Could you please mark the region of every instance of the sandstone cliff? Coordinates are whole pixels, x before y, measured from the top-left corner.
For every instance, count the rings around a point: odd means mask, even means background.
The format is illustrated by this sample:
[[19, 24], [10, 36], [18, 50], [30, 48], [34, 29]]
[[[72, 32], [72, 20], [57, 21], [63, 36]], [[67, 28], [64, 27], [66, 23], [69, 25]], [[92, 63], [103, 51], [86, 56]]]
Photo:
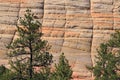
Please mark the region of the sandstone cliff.
[[49, 42], [52, 46], [51, 51], [55, 53], [54, 54], [55, 58], [57, 59], [60, 53], [60, 52], [64, 52], [68, 59], [69, 59], [74, 71], [79, 73], [79, 75], [84, 76], [91, 76], [91, 74], [85, 67], [85, 65], [93, 65], [94, 63], [94, 55], [97, 55], [96, 50], [101, 42], [103, 42], [109, 39], [109, 35], [115, 31], [113, 30], [119, 30], [120, 28], [120, 1], [118, 0], [4, 0], [0, 0], [0, 58], [4, 60], [6, 51], [5, 44], [7, 44], [11, 42], [16, 34], [15, 25], [19, 23], [18, 18], [23, 16], [24, 12], [27, 8], [29, 8], [38, 16], [37, 19], [41, 22], [43, 27], [44, 39], [48, 40]]

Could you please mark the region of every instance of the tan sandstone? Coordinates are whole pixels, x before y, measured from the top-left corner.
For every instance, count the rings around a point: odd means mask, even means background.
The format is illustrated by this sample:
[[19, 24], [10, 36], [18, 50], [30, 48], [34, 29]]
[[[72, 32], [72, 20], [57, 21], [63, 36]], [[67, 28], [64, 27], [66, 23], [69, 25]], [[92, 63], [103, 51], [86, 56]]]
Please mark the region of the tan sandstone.
[[[2, 60], [6, 59], [5, 52], [6, 54], [7, 50], [5, 47], [6, 44], [11, 43], [15, 36], [16, 31], [15, 29], [15, 25], [20, 23], [18, 21], [19, 17], [23, 17], [23, 15], [26, 9], [29, 8], [34, 12], [37, 17], [37, 18], [42, 24], [42, 30], [44, 34], [43, 38], [49, 41], [49, 42], [52, 46], [51, 51], [55, 57], [56, 60], [62, 51], [63, 52], [64, 52], [66, 56], [69, 60], [73, 70], [77, 73], [78, 77], [82, 77], [83, 78], [79, 80], [85, 79], [83, 80], [89, 80], [88, 78], [91, 77], [91, 73], [87, 70], [85, 66], [88, 65], [94, 65], [94, 61], [95, 57], [93, 57], [97, 54], [96, 50], [99, 46], [99, 44], [108, 40], [110, 36], [114, 31], [115, 30], [119, 30], [120, 28], [120, 1], [118, 0], [0, 0], [0, 55], [1, 63], [2, 65]], [[84, 78], [88, 77], [87, 79]], [[77, 80], [79, 79], [74, 79]]]

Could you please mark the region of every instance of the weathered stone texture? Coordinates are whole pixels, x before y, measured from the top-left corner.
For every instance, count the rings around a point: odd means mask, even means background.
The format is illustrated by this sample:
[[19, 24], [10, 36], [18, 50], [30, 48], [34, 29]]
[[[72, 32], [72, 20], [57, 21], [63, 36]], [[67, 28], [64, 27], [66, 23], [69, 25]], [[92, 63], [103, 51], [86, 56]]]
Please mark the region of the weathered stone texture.
[[15, 32], [15, 25], [20, 23], [18, 21], [19, 17], [23, 17], [23, 13], [24, 14], [26, 9], [29, 8], [34, 12], [37, 17], [35, 18], [38, 19], [42, 24], [42, 30], [44, 34], [44, 39], [48, 40], [51, 45], [52, 45], [51, 50], [54, 54], [56, 60], [60, 54], [60, 52], [64, 52], [68, 59], [69, 59], [74, 71], [79, 73], [79, 75], [84, 76], [91, 76], [91, 73], [87, 70], [85, 66], [94, 64], [94, 57], [97, 53], [95, 48], [98, 48], [100, 43], [107, 41], [109, 39], [109, 35], [115, 31], [113, 30], [119, 30], [120, 28], [120, 1], [118, 0], [0, 0], [0, 27], [1, 25], [0, 32], [0, 48], [1, 54], [5, 53], [6, 49], [4, 45], [11, 42], [14, 36]]
[[93, 63], [94, 65], [94, 61], [95, 57], [93, 57], [97, 54], [96, 49], [97, 48], [98, 48], [100, 43], [107, 41], [109, 39], [110, 35], [111, 34], [115, 31], [113, 30], [119, 30], [119, 25], [120, 27], [119, 21], [120, 17], [119, 16], [119, 11], [120, 1], [118, 0], [91, 0], [91, 13], [93, 21], [93, 35], [92, 42], [91, 51], [91, 55]]
[[[90, 1], [88, 0], [73, 0], [61, 0], [63, 1], [54, 0], [48, 1], [50, 0], [45, 0], [44, 3], [44, 9], [43, 26], [43, 31], [45, 35], [45, 37], [52, 45], [51, 51], [55, 52], [56, 54], [60, 52], [64, 52], [68, 59], [69, 59], [72, 65], [72, 63], [74, 64], [73, 69], [74, 71], [79, 72], [80, 72], [80, 75], [85, 76], [87, 75], [90, 76], [90, 72], [89, 72], [85, 69], [85, 65], [90, 64], [91, 64], [90, 52], [91, 50], [92, 32], [92, 21], [90, 11]], [[57, 54], [56, 56], [58, 56]]]

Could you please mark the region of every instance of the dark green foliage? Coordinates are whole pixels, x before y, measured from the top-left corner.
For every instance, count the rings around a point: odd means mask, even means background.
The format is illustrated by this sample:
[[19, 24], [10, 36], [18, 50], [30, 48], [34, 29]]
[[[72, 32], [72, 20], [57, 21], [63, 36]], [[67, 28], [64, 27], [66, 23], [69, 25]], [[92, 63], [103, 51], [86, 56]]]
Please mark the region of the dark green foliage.
[[116, 48], [120, 48], [120, 31], [116, 31], [115, 33], [111, 35], [111, 39], [109, 40], [107, 44], [108, 44], [108, 46]]
[[[117, 32], [111, 35], [111, 39], [109, 40], [107, 41], [109, 42], [103, 43], [101, 44], [99, 49], [96, 51], [98, 51], [98, 55], [96, 57], [96, 63], [94, 67], [87, 67], [88, 69], [92, 71], [95, 77], [95, 80], [119, 80], [120, 78], [120, 76], [118, 72], [120, 69], [120, 32], [117, 31]], [[113, 52], [114, 47], [115, 48], [119, 49], [115, 52]]]
[[[35, 66], [42, 66], [46, 67], [50, 65], [51, 65], [53, 56], [48, 53], [50, 52], [45, 52], [44, 54], [40, 55], [34, 59], [33, 64]], [[41, 63], [38, 63], [39, 62]]]
[[1, 65], [0, 68], [0, 80], [12, 80], [12, 79], [16, 74], [11, 72], [10, 70], [5, 67], [6, 66]]
[[0, 80], [13, 80], [13, 77], [17, 74], [10, 72], [12, 71], [7, 71], [2, 75], [0, 75]]
[[72, 75], [72, 71], [73, 72], [70, 66], [69, 65], [68, 61], [65, 57], [63, 52], [60, 56], [59, 61], [59, 63], [57, 64], [55, 64], [55, 72], [53, 74], [52, 80], [70, 80]]
[[16, 74], [13, 78], [14, 79], [19, 79], [17, 80], [25, 79], [29, 77], [28, 74], [29, 74], [29, 70], [28, 66], [30, 66], [28, 64], [24, 62], [25, 63], [21, 63], [16, 57], [15, 61], [10, 60], [12, 61], [10, 61], [11, 69], [11, 70], [15, 70], [13, 71], [12, 72]]
[[98, 56], [95, 58], [99, 59], [96, 61], [96, 64], [94, 68], [93, 69], [94, 76], [96, 76], [96, 79], [94, 80], [117, 80], [119, 76], [118, 77], [116, 70], [117, 72], [117, 65], [116, 65], [118, 60], [119, 59], [115, 57], [115, 55], [110, 52], [108, 52], [108, 46], [105, 44], [101, 44], [100, 49], [98, 51]]
[[[21, 26], [18, 26], [17, 24], [18, 38], [16, 39], [9, 45], [6, 47], [10, 50], [9, 51], [8, 55], [10, 59], [9, 63], [11, 66], [11, 71], [7, 71], [7, 73], [6, 73], [1, 76], [0, 75], [0, 80], [69, 80], [71, 79], [72, 71], [68, 63], [68, 61], [63, 54], [60, 56], [59, 63], [55, 65], [55, 72], [51, 72], [50, 65], [51, 65], [53, 61], [52, 58], [54, 57], [47, 51], [51, 48], [50, 47], [46, 41], [42, 39], [41, 38], [43, 34], [42, 35], [41, 25], [38, 21], [34, 19], [34, 13], [33, 15], [29, 9], [27, 10], [26, 11], [26, 15], [25, 13], [24, 18], [20, 18], [20, 22]], [[0, 73], [4, 73], [4, 67], [0, 67], [0, 69], [2, 69]], [[40, 69], [40, 70], [36, 72], [35, 67], [41, 68]]]
[[41, 71], [40, 71], [34, 75], [34, 76], [33, 80], [50, 80], [51, 74], [53, 73], [50, 72], [50, 68], [46, 67], [44, 68], [42, 68]]
[[5, 73], [7, 69], [6, 70], [5, 66], [1, 65], [0, 68], [0, 75], [4, 74]]
[[[26, 15], [25, 13], [24, 18], [20, 18], [20, 22], [21, 26], [17, 26], [17, 29], [19, 38], [15, 39], [7, 48], [11, 51], [7, 54], [12, 58], [10, 62], [12, 68], [17, 75], [16, 77], [18, 78], [20, 77], [24, 78], [28, 78], [32, 79], [34, 75], [34, 71], [33, 68], [34, 66], [45, 67], [49, 67], [50, 64], [51, 66], [52, 60], [52, 55], [47, 51], [51, 48], [50, 47], [47, 42], [47, 41], [41, 39], [42, 35], [43, 35], [41, 31], [41, 23], [34, 19], [34, 15], [29, 9], [27, 10], [26, 11]], [[22, 79], [17, 79], [20, 80]]]

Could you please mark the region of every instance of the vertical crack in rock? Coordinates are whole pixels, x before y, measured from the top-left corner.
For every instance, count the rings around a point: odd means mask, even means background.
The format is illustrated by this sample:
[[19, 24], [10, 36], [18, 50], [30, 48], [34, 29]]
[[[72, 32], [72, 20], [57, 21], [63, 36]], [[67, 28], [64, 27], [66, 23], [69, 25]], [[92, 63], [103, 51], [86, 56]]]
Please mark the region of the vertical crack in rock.
[[91, 19], [90, 10], [90, 5], [89, 0], [84, 0], [86, 1], [81, 0], [77, 1], [79, 0], [66, 0], [66, 10], [67, 8], [66, 18], [65, 33], [63, 47], [62, 45], [62, 50], [70, 61], [70, 62], [72, 65], [72, 67], [75, 72], [79, 72], [79, 75], [84, 76], [91, 76], [90, 71], [89, 73], [85, 66], [88, 64], [91, 64], [90, 52], [91, 48], [91, 43], [90, 43], [92, 39], [91, 40], [92, 32], [92, 26], [93, 28], [91, 21], [92, 23]]
[[[45, 0], [43, 0], [43, 13], [42, 20], [43, 18], [44, 20], [45, 8]], [[43, 25], [43, 20], [42, 21], [42, 27]]]
[[113, 6], [114, 8], [113, 9], [114, 21], [114, 30], [119, 30], [120, 28], [120, 1], [118, 0], [114, 0], [114, 5]]
[[66, 25], [65, 20], [65, 14], [66, 16], [65, 9], [65, 2], [64, 0], [62, 1], [53, 0], [49, 1], [50, 0], [45, 0], [44, 3], [44, 13], [43, 24], [43, 28], [44, 36], [49, 42], [52, 46], [51, 51], [55, 53], [59, 53], [60, 52], [63, 45], [64, 36], [65, 30], [65, 23]]
[[[21, 5], [21, 1], [17, 4], [20, 6], [18, 6], [17, 19], [15, 23], [15, 28], [19, 23], [20, 14], [19, 16], [20, 13]], [[17, 31], [16, 29], [13, 34], [13, 36], [11, 40], [10, 41], [10, 45], [12, 43], [16, 35]]]
[[20, 14], [19, 16], [21, 7], [21, 2], [19, 2], [19, 4], [17, 16], [17, 19], [16, 26], [19, 22]]
[[112, 30], [114, 30], [114, 22], [115, 24], [114, 20], [115, 22], [114, 16], [114, 12], [115, 2], [113, 1], [112, 3], [113, 7], [112, 11], [113, 19], [113, 26]]
[[1, 37], [0, 42], [0, 58], [2, 59], [6, 58], [6, 54], [5, 54], [7, 50], [6, 47], [7, 44], [10, 44], [14, 35], [15, 29], [15, 25], [17, 22], [18, 9], [19, 5], [18, 2], [13, 3], [15, 2], [6, 2], [8, 1], [3, 2], [5, 1], [1, 2], [0, 0], [0, 33]]
[[63, 35], [63, 39], [62, 46], [60, 51], [62, 51], [62, 47], [64, 46], [65, 36], [66, 26], [65, 28], [67, 21], [66, 17], [67, 19], [67, 10], [66, 6], [67, 8], [66, 0], [64, 0], [64, 4], [65, 16], [65, 22], [63, 26], [64, 26], [63, 30], [64, 28], [63, 32], [64, 30]]
[[[91, 12], [92, 14], [91, 7], [92, 9], [92, 4], [91, 0], [89, 0], [90, 6], [90, 13], [92, 22], [92, 34], [91, 39], [91, 43], [90, 47], [91, 45], [90, 54], [92, 51], [92, 49], [93, 37], [94, 34], [93, 33], [94, 28], [93, 27], [94, 27], [93, 22], [93, 18]], [[92, 61], [91, 65], [93, 66], [92, 54], [90, 55], [91, 59], [91, 63]], [[92, 74], [91, 76], [93, 76]]]
[[93, 26], [94, 24], [93, 29], [93, 36], [92, 41], [91, 52], [91, 56], [93, 64], [94, 66], [95, 62], [94, 63], [95, 59], [95, 55], [96, 55], [98, 54], [96, 50], [98, 47], [99, 49], [100, 44], [107, 41], [110, 37], [110, 34], [113, 33], [114, 29], [114, 23], [115, 25], [114, 19], [114, 15], [115, 17], [113, 10], [113, 6], [114, 6], [113, 4], [115, 0], [91, 0], [91, 13], [93, 20]]

